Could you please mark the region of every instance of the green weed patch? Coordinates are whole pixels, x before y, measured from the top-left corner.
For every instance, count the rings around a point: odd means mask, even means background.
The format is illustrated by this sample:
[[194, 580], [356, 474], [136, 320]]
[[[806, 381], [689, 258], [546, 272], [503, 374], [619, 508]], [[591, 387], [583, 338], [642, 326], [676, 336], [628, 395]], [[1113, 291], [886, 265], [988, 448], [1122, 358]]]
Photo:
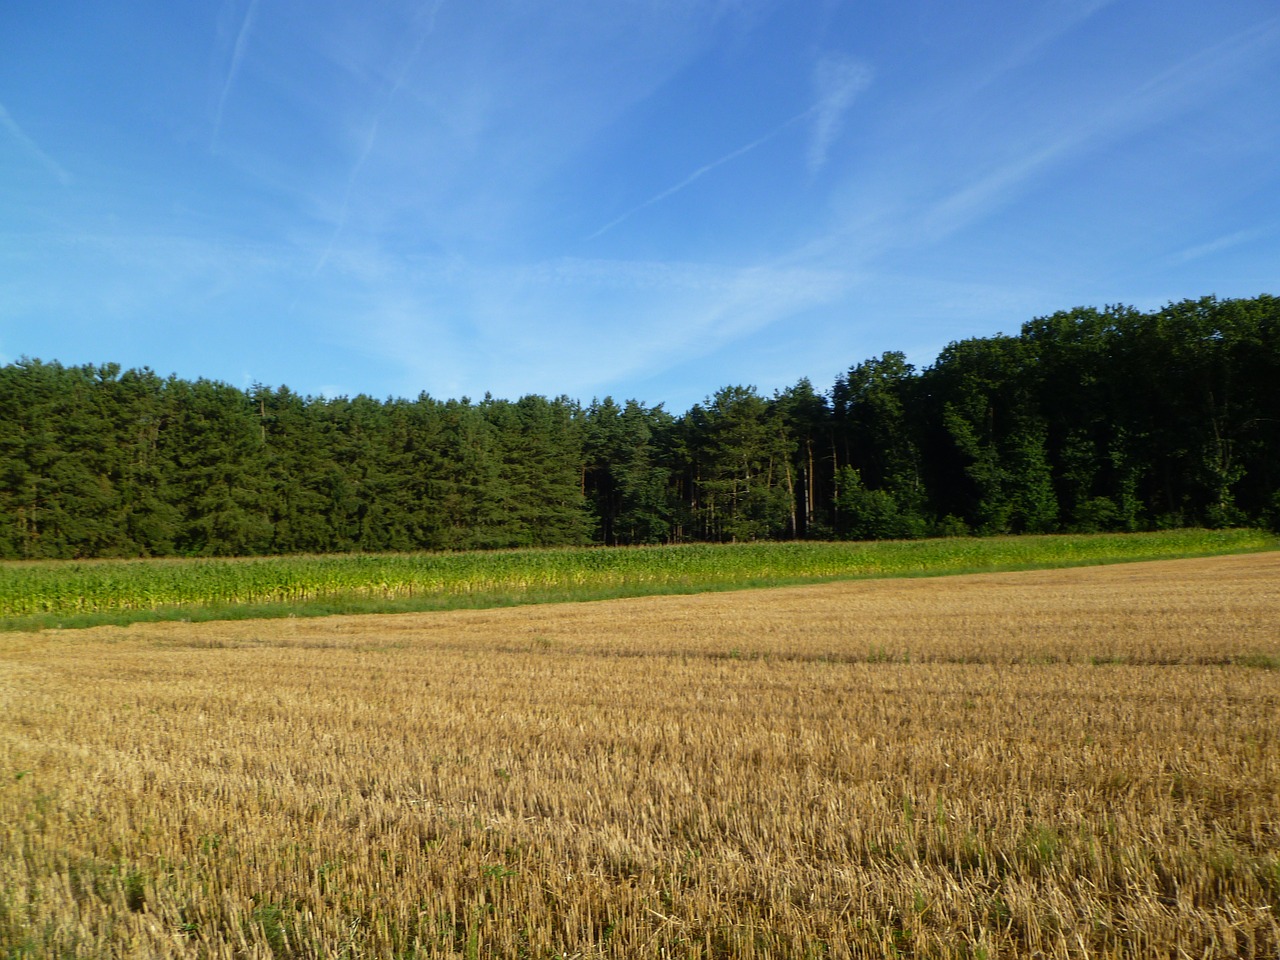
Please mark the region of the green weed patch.
[[252, 558], [15, 562], [0, 564], [0, 628], [12, 630], [180, 619], [202, 620], [489, 607], [821, 582], [845, 579], [922, 576], [1073, 566], [1259, 551], [1280, 548], [1276, 535], [1254, 530], [1178, 530], [1153, 533], [966, 538], [864, 543], [801, 542], [626, 548], [582, 548], [478, 552]]

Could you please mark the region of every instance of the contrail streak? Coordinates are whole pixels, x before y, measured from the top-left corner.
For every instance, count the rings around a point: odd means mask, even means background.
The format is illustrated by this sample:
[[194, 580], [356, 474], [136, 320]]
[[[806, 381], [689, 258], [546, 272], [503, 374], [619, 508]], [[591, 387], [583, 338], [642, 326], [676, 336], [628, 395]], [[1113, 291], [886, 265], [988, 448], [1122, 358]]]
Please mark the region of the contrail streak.
[[221, 90], [216, 111], [212, 143], [216, 145], [219, 135], [226, 103], [237, 76], [246, 51], [259, 0], [251, 0], [240, 27], [233, 50], [231, 62]]
[[51, 157], [32, 139], [22, 129], [12, 117], [4, 105], [0, 103], [0, 127], [7, 131], [21, 146], [44, 166], [65, 186], [69, 185], [72, 181], [71, 175], [55, 160]]
[[617, 226], [637, 213], [674, 195], [715, 169], [757, 148], [780, 134], [798, 122], [812, 115], [818, 107], [815, 106], [795, 115], [763, 136], [741, 147], [698, 169], [681, 181], [637, 205], [603, 226], [590, 235], [585, 239], [593, 240]]
[[318, 275], [329, 259], [337, 241], [346, 226], [354, 186], [364, 165], [373, 151], [380, 125], [392, 101], [406, 82], [412, 67], [419, 56], [427, 40], [434, 31], [437, 17], [444, 0], [436, 0], [423, 6], [422, 11], [429, 9], [426, 27], [419, 34], [413, 47], [390, 87], [383, 96], [381, 104], [375, 111], [363, 147], [348, 176], [338, 219], [326, 245], [312, 271], [313, 276]]

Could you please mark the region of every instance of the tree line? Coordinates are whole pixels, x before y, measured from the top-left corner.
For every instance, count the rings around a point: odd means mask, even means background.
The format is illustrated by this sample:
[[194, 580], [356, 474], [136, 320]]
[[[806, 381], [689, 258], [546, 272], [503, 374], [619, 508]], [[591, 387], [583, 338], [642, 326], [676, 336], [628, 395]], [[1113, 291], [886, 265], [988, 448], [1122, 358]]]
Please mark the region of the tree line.
[[257, 384], [248, 391], [204, 378], [194, 382], [112, 364], [71, 367], [27, 358], [0, 368], [0, 558], [58, 558], [473, 549], [594, 543], [610, 545], [768, 539], [881, 539], [963, 534], [1137, 530], [1185, 526], [1280, 525], [1280, 300], [1260, 298], [1183, 301], [1146, 314], [1130, 307], [1082, 308], [1032, 320], [1018, 334], [954, 341], [923, 371], [894, 351], [853, 366], [824, 394], [806, 380], [768, 397], [746, 386], [724, 387], [680, 416], [636, 400], [580, 402], [532, 395], [517, 400], [322, 398]]

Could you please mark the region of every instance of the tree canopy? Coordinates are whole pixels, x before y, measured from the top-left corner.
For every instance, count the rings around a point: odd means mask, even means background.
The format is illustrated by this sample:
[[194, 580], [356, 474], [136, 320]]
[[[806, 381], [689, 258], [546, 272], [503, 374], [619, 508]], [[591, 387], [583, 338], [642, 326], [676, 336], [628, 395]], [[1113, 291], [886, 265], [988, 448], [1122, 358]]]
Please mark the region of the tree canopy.
[[1251, 300], [1186, 300], [1146, 314], [1128, 307], [1079, 308], [1032, 320], [1015, 335], [968, 339], [949, 344], [930, 367], [918, 371], [897, 351], [856, 363], [823, 394], [807, 380], [769, 397], [743, 384], [721, 388], [680, 416], [635, 400], [598, 399], [585, 407], [567, 397], [461, 400], [302, 397], [283, 387], [238, 388], [201, 378], [193, 382], [109, 363], [76, 367], [26, 358], [0, 368], [0, 558], [46, 558], [422, 550], [803, 538], [907, 538], [943, 534], [1121, 530], [1280, 523], [1280, 301], [1265, 295]]

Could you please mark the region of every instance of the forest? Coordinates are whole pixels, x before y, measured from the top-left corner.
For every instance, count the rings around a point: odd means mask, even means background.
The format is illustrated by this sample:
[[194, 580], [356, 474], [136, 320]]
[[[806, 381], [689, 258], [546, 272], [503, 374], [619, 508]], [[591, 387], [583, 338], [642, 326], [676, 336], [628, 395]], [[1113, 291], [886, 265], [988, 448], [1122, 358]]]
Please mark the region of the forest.
[[71, 366], [25, 358], [0, 368], [0, 557], [7, 559], [331, 553], [803, 539], [899, 539], [966, 534], [1120, 531], [1280, 524], [1280, 300], [1264, 295], [1251, 299], [1190, 299], [1147, 313], [1130, 307], [1078, 308], [1025, 322], [1018, 334], [954, 341], [924, 370], [895, 351], [855, 364], [824, 393], [805, 380], [767, 397], [751, 386], [725, 386], [681, 415], [641, 402], [529, 395], [516, 400], [300, 396], [283, 386], [236, 387], [207, 379], [192, 381], [112, 364]]

